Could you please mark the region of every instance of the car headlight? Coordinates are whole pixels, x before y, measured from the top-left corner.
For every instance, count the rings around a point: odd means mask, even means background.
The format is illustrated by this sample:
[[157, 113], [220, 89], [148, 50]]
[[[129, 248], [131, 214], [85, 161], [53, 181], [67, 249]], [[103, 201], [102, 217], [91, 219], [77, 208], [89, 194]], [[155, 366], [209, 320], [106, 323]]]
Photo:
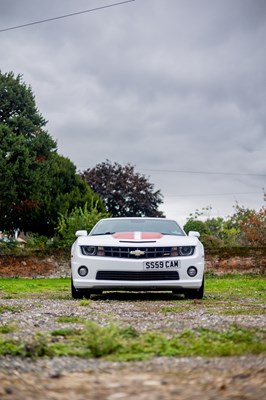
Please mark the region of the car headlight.
[[82, 254], [86, 256], [95, 256], [97, 253], [97, 247], [95, 246], [80, 246]]
[[81, 247], [80, 245], [81, 252], [83, 255], [88, 256], [103, 256], [105, 255], [105, 251], [104, 247], [98, 246], [86, 246], [82, 245]]
[[179, 255], [182, 256], [189, 256], [193, 255], [195, 247], [193, 246], [180, 246], [179, 249]]

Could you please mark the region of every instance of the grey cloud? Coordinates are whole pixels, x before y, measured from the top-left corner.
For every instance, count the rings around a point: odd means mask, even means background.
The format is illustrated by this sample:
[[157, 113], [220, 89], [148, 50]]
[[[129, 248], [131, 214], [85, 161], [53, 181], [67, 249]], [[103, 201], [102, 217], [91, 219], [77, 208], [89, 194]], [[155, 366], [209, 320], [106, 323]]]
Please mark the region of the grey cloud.
[[[47, 129], [58, 142], [59, 152], [68, 157], [81, 169], [91, 167], [107, 158], [123, 163], [131, 162], [165, 193], [165, 210], [170, 216], [187, 215], [195, 209], [212, 203], [217, 214], [228, 215], [236, 199], [252, 207], [259, 207], [262, 203], [261, 188], [266, 185], [263, 177], [169, 173], [168, 170], [243, 172], [258, 174], [266, 173], [265, 68], [266, 4], [264, 0], [137, 0], [132, 4], [0, 34], [1, 56], [0, 70], [24, 74], [25, 81], [32, 86], [39, 109], [48, 121]], [[104, 5], [110, 1], [63, 1], [41, 1], [29, 0], [12, 2], [4, 0], [1, 4], [0, 26], [8, 26]], [[244, 195], [217, 196], [221, 193], [250, 192], [257, 191], [258, 195]], [[195, 194], [184, 199], [183, 194]]]

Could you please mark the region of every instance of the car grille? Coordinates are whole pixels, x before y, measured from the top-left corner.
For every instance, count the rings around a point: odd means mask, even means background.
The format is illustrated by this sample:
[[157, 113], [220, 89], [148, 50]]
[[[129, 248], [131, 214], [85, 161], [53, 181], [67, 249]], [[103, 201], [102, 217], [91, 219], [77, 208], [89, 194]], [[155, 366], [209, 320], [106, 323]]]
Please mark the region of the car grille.
[[160, 281], [175, 280], [179, 280], [179, 275], [177, 271], [136, 271], [98, 271], [96, 277], [97, 280], [104, 280], [127, 281]]
[[[139, 258], [137, 259], [154, 258], [158, 258], [167, 257], [171, 256], [171, 252], [172, 248], [170, 247], [139, 247], [141, 248], [135, 247], [104, 247], [104, 253], [106, 257], [125, 258], [134, 259]], [[137, 255], [135, 254], [132, 254], [132, 252], [136, 252], [139, 251], [144, 254]]]

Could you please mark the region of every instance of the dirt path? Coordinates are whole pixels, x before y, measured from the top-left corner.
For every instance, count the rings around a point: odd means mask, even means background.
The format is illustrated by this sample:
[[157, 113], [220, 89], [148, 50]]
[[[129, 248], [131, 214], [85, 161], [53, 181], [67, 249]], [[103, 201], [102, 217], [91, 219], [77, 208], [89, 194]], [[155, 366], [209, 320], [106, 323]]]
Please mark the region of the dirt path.
[[184, 400], [199, 399], [209, 400], [226, 399], [237, 399], [264, 400], [266, 392], [265, 378], [266, 370], [265, 362], [260, 358], [246, 358], [248, 359], [204, 360], [196, 360], [195, 365], [193, 359], [181, 362], [166, 370], [150, 363], [146, 366], [141, 367], [138, 363], [125, 367], [110, 366], [91, 371], [89, 370], [85, 373], [61, 373], [46, 376], [45, 370], [43, 374], [15, 373], [12, 377], [5, 374], [0, 374], [1, 385], [0, 398], [4, 400], [37, 399], [61, 400], [66, 399], [72, 400], [97, 399], [116, 400], [120, 399], [135, 400], [159, 400], [163, 399], [176, 400], [180, 399]]

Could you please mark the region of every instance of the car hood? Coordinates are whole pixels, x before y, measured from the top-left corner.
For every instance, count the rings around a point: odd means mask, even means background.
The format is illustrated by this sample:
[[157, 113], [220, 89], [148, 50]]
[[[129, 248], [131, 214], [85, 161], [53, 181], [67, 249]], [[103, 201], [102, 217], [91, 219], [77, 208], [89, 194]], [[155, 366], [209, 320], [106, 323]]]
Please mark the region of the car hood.
[[89, 236], [84, 237], [84, 236], [78, 238], [77, 241], [79, 245], [106, 246], [135, 246], [133, 245], [142, 246], [183, 246], [196, 246], [199, 241], [198, 238], [194, 237], [171, 235], [165, 235], [160, 233], [154, 232], [121, 232], [112, 234]]

